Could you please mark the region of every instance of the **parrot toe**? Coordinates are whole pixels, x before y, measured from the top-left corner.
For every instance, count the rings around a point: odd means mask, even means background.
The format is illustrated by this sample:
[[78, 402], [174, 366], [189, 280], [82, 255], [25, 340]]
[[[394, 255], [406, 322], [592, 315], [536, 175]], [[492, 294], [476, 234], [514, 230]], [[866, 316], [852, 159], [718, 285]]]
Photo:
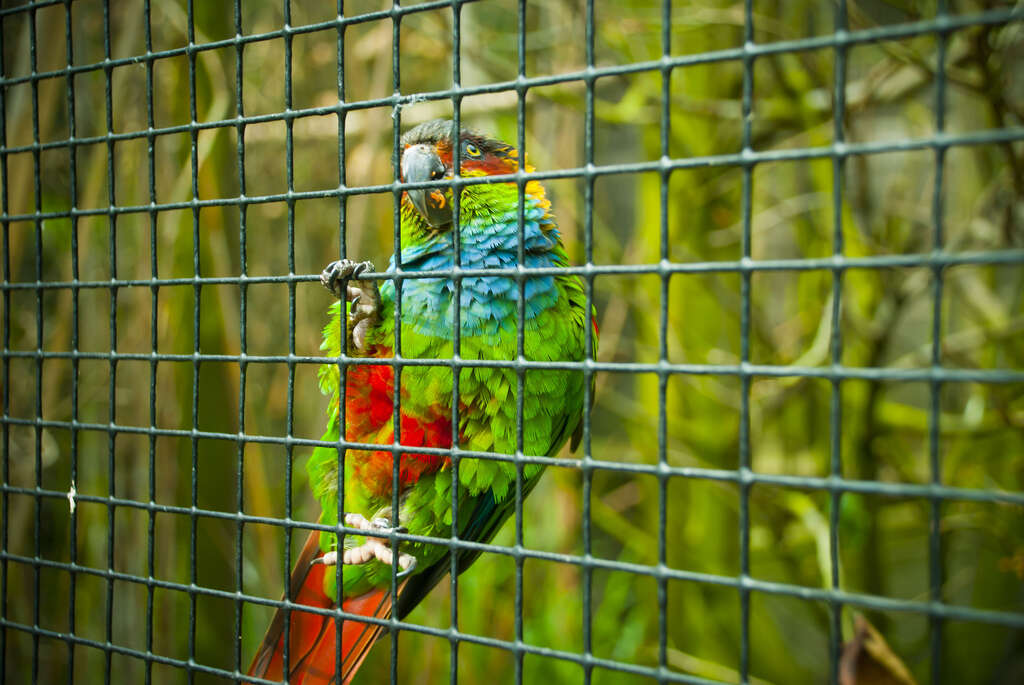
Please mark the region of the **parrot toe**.
[[358, 278], [361, 274], [374, 271], [374, 265], [369, 261], [357, 262], [353, 260], [344, 259], [331, 262], [322, 272], [320, 278], [321, 284], [337, 297], [341, 299], [341, 285], [344, 280]]
[[370, 329], [379, 323], [378, 313], [381, 303], [379, 291], [376, 281], [358, 279], [365, 273], [374, 271], [374, 265], [369, 261], [357, 262], [353, 260], [344, 259], [331, 262], [322, 272], [320, 278], [321, 284], [340, 300], [343, 296], [350, 302], [348, 321], [348, 327], [351, 346], [361, 353], [367, 352], [366, 336]]
[[[345, 565], [357, 565], [376, 560], [388, 566], [394, 565], [395, 558], [391, 547], [378, 537], [368, 537], [362, 545], [344, 550], [341, 557], [341, 563]], [[357, 513], [347, 513], [344, 518], [345, 525], [361, 531], [382, 536], [395, 532], [408, 532], [404, 527], [393, 528], [387, 518], [375, 518], [370, 520]], [[400, 579], [410, 575], [416, 567], [417, 561], [413, 555], [400, 553], [397, 558], [399, 570], [396, 577]], [[338, 562], [338, 554], [335, 549], [319, 557], [315, 562], [335, 566]]]

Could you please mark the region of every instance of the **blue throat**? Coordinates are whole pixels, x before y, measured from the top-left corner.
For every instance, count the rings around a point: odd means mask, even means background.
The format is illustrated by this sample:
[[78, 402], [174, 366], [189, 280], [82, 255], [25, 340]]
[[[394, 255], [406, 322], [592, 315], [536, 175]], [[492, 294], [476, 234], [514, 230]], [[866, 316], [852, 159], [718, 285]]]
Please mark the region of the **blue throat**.
[[[519, 288], [514, 278], [495, 276], [468, 276], [461, 279], [460, 318], [462, 336], [493, 336], [515, 333], [518, 312]], [[518, 212], [514, 209], [502, 215], [473, 216], [461, 222], [460, 241], [460, 268], [472, 270], [515, 267], [518, 262]], [[456, 289], [454, 280], [445, 278], [419, 278], [403, 281], [402, 318], [420, 334], [451, 339], [454, 325], [453, 301]], [[524, 266], [531, 268], [563, 266], [558, 248], [559, 234], [551, 218], [544, 218], [545, 210], [528, 198], [524, 211]], [[402, 248], [402, 267], [404, 271], [428, 271], [452, 269], [455, 265], [454, 235], [451, 230], [432, 236], [422, 243]], [[559, 295], [554, 276], [537, 276], [525, 280], [525, 323], [557, 303]], [[394, 281], [383, 281], [380, 294], [386, 299], [394, 299]], [[395, 259], [392, 255], [388, 271], [395, 271]]]

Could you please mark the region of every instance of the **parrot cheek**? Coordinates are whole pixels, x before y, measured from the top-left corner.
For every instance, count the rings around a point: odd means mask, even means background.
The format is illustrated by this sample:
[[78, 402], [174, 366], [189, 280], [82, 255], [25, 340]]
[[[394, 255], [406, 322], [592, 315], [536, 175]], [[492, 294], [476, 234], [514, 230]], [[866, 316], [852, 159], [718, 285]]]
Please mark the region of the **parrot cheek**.
[[[411, 183], [440, 180], [451, 176], [434, 148], [425, 144], [417, 144], [407, 148], [403, 154], [401, 162], [401, 177], [403, 181]], [[441, 188], [414, 188], [406, 191], [411, 203], [431, 227], [440, 228], [452, 222], [452, 214], [449, 189]]]
[[407, 191], [409, 198], [413, 205], [431, 227], [440, 228], [452, 223], [452, 212], [449, 192], [441, 189], [415, 189]]

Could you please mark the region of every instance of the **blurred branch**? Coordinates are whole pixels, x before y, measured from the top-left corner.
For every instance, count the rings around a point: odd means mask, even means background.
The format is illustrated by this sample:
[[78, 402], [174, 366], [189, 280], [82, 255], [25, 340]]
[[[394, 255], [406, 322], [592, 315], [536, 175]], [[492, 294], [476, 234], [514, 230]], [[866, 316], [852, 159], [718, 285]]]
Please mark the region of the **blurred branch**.
[[[668, 663], [672, 668], [707, 679], [730, 683], [739, 681], [739, 672], [715, 662], [701, 658], [674, 648], [668, 647], [667, 652]], [[746, 682], [752, 685], [773, 685], [771, 681], [754, 676], [748, 674]]]
[[840, 674], [839, 679], [841, 685], [916, 685], [916, 682], [900, 658], [892, 650], [880, 632], [858, 613], [855, 618], [855, 634], [852, 640], [844, 645], [840, 662]]

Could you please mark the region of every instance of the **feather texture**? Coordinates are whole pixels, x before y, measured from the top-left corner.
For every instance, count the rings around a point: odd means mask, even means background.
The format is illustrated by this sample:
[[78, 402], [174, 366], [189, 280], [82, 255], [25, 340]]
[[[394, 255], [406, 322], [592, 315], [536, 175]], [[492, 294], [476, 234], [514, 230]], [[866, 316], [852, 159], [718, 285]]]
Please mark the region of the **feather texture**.
[[[522, 421], [522, 452], [528, 455], [553, 456], [577, 430], [582, 416], [583, 372], [544, 368], [523, 370], [522, 416], [518, 417], [520, 380], [515, 368], [465, 365], [456, 371], [444, 363], [455, 358], [454, 331], [459, 328], [460, 360], [508, 363], [519, 358], [519, 328], [526, 361], [578, 361], [585, 358], [585, 327], [593, 322], [579, 277], [549, 272], [569, 263], [543, 187], [533, 180], [525, 185], [520, 222], [518, 186], [514, 183], [472, 184], [461, 190], [458, 255], [454, 232], [429, 225], [406, 196], [401, 207], [402, 251], [391, 259], [388, 272], [439, 271], [459, 267], [467, 270], [537, 268], [550, 271], [518, 280], [516, 274], [476, 275], [403, 279], [400, 299], [393, 280], [381, 281], [379, 323], [368, 331], [365, 357], [392, 359], [399, 339], [401, 358], [439, 360], [439, 365], [404, 366], [398, 380], [390, 363], [350, 365], [343, 385], [337, 364], [324, 365], [319, 376], [321, 390], [330, 396], [327, 443], [340, 438], [339, 402], [344, 384], [346, 441], [382, 445], [382, 449], [348, 449], [344, 459], [344, 511], [396, 520], [416, 536], [448, 538], [452, 535], [452, 487], [458, 487], [458, 536], [487, 542], [514, 510], [516, 467], [507, 460], [462, 457], [455, 483], [450, 458], [442, 453], [402, 451], [399, 464], [400, 510], [393, 512], [395, 418], [394, 393], [399, 392], [398, 441], [403, 447], [450, 448], [455, 437], [461, 449], [509, 455], [520, 449], [517, 417]], [[392, 566], [376, 560], [343, 568], [343, 587], [338, 591], [335, 572], [306, 572], [299, 586], [320, 585], [308, 593], [315, 605], [335, 605], [340, 598], [346, 610], [356, 598], [371, 597], [361, 608], [380, 614], [391, 611]], [[408, 541], [401, 550], [417, 558], [417, 571], [402, 584], [397, 603], [399, 618], [407, 614], [450, 569], [447, 545]], [[462, 177], [510, 173], [519, 169], [519, 156], [511, 146], [464, 130], [457, 140], [463, 147]], [[307, 467], [314, 493], [322, 507], [322, 523], [338, 522], [339, 449], [322, 447], [315, 449]], [[403, 145], [431, 144], [441, 160], [451, 160], [451, 122], [428, 122], [405, 135]], [[322, 348], [328, 356], [340, 356], [344, 339], [341, 318], [348, 310], [339, 303], [332, 306]], [[311, 654], [318, 671], [336, 662], [332, 624]], [[369, 630], [343, 652], [342, 663], [358, 666], [377, 633]], [[523, 494], [531, 492], [543, 469], [538, 464], [524, 465]], [[338, 548], [336, 535], [323, 533], [314, 557]], [[459, 551], [456, 565], [460, 573], [476, 559], [478, 552]], [[346, 549], [362, 544], [366, 537], [349, 534], [341, 541]], [[457, 397], [457, 417], [453, 436], [453, 400]], [[401, 331], [395, 331], [397, 306]]]

